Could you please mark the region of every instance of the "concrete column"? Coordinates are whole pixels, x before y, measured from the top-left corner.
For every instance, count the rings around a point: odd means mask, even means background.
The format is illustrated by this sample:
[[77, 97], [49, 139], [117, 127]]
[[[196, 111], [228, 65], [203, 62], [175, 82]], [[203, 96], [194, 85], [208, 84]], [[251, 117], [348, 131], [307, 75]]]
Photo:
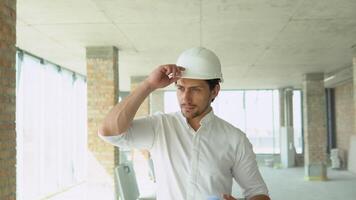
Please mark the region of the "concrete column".
[[284, 88], [279, 90], [280, 100], [280, 125], [281, 123], [280, 132], [280, 138], [281, 162], [283, 167], [286, 168], [295, 166], [295, 153], [294, 140], [293, 117], [293, 89], [291, 88]]
[[16, 69], [15, 65], [16, 59], [16, 0], [11, 1], [1, 1], [0, 4], [0, 199], [16, 200], [16, 132], [15, 128], [16, 104]]
[[150, 113], [153, 114], [157, 112], [164, 112], [164, 91], [160, 90], [156, 90], [158, 91], [154, 91], [150, 96]]
[[[354, 111], [356, 114], [356, 44], [352, 46], [353, 65], [353, 95], [354, 99], [353, 97], [354, 105]], [[355, 135], [356, 137], [356, 117], [354, 117], [354, 127], [353, 131], [354, 129], [353, 135]]]
[[325, 91], [323, 79], [324, 79], [324, 73], [312, 73], [304, 75], [303, 86], [303, 110], [304, 126], [305, 158], [305, 178], [308, 180], [327, 180], [326, 162], [327, 154], [326, 155], [327, 142], [326, 119], [326, 112]]
[[117, 148], [109, 144], [102, 141], [97, 134], [99, 125], [100, 125], [106, 115], [118, 101], [118, 48], [111, 46], [106, 47], [86, 47], [87, 71], [87, 82], [88, 112], [87, 111], [88, 119], [88, 138], [89, 148], [94, 158], [98, 162], [104, 167], [109, 175], [113, 176], [114, 168], [118, 161], [118, 157], [119, 157]]
[[[348, 160], [347, 167], [348, 165], [348, 170], [354, 173], [356, 173], [356, 117], [355, 117], [354, 118], [354, 123], [353, 132], [350, 138], [350, 142], [348, 154]], [[356, 111], [356, 44], [352, 46], [353, 66], [353, 92], [354, 116], [355, 116]]]

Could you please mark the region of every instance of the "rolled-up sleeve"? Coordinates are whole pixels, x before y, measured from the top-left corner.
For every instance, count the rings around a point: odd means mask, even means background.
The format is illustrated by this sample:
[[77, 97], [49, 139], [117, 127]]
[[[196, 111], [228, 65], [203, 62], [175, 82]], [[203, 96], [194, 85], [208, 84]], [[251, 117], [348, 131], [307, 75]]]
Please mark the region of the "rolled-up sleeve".
[[238, 184], [239, 184], [243, 191], [243, 195], [248, 198], [257, 195], [263, 194], [268, 195], [268, 190], [266, 185], [259, 171], [256, 160], [256, 157], [252, 149], [252, 145], [244, 135], [240, 141], [236, 153], [236, 159], [232, 170], [234, 178]]
[[158, 123], [155, 121], [157, 121], [159, 117], [157, 114], [156, 116], [152, 116], [144, 117], [133, 120], [131, 125], [128, 130], [124, 133], [116, 136], [102, 136], [100, 133], [99, 135], [103, 140], [115, 146], [126, 149], [134, 148], [141, 149], [151, 149], [154, 144], [155, 138], [155, 129], [154, 125]]

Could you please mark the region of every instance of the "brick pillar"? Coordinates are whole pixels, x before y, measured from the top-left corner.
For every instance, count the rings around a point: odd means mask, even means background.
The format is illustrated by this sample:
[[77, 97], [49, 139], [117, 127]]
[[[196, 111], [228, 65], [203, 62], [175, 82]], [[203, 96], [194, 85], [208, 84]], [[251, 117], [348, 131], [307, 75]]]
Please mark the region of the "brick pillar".
[[303, 82], [303, 108], [304, 126], [305, 158], [305, 178], [308, 180], [327, 180], [326, 163], [327, 156], [326, 154], [327, 142], [326, 119], [326, 112], [325, 91], [323, 79], [324, 79], [324, 73], [312, 73], [310, 74], [305, 74]]
[[87, 116], [88, 114], [88, 141], [89, 149], [96, 159], [106, 170], [111, 175], [113, 175], [113, 170], [118, 161], [118, 150], [110, 144], [103, 142], [97, 135], [98, 128], [107, 114], [118, 101], [118, 48], [110, 46], [108, 47], [86, 47], [87, 71], [87, 81], [88, 109]]
[[0, 1], [0, 199], [5, 200], [16, 200], [16, 133], [15, 129], [16, 103], [16, 69], [15, 65], [16, 59], [16, 0], [11, 1]]
[[[135, 118], [146, 116], [150, 114], [150, 98], [146, 98], [142, 104], [140, 106], [135, 116]], [[134, 76], [136, 77], [131, 77], [131, 91], [135, 89], [146, 77], [144, 76]], [[145, 157], [143, 158], [147, 159], [151, 156], [150, 155], [148, 150], [140, 150], [140, 153]], [[133, 153], [134, 157], [132, 159], [136, 160], [136, 156], [139, 152], [134, 150], [133, 148]]]
[[280, 136], [281, 162], [283, 167], [286, 168], [295, 166], [295, 153], [294, 140], [293, 117], [293, 89], [291, 88], [284, 88], [279, 90], [280, 100]]
[[160, 90], [155, 90], [150, 96], [150, 113], [153, 114], [157, 112], [164, 112], [164, 91]]

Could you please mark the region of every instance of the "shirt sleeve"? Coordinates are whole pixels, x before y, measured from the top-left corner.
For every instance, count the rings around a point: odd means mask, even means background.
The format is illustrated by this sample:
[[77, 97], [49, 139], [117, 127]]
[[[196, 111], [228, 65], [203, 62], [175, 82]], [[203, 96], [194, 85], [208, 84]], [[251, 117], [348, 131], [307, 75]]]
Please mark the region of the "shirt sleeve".
[[137, 148], [138, 149], [151, 149], [154, 143], [155, 139], [155, 134], [156, 136], [154, 125], [157, 124], [158, 116], [159, 115], [155, 116], [152, 116], [144, 117], [136, 119], [133, 120], [131, 125], [128, 130], [124, 133], [120, 135], [114, 136], [102, 136], [100, 133], [99, 135], [103, 140], [115, 146], [125, 149]]
[[243, 194], [247, 199], [256, 195], [262, 195], [260, 194], [268, 195], [268, 190], [266, 185], [259, 171], [256, 160], [256, 157], [252, 149], [252, 145], [251, 144], [244, 134], [241, 139], [237, 148], [236, 159], [232, 170], [234, 179], [240, 186], [242, 188]]

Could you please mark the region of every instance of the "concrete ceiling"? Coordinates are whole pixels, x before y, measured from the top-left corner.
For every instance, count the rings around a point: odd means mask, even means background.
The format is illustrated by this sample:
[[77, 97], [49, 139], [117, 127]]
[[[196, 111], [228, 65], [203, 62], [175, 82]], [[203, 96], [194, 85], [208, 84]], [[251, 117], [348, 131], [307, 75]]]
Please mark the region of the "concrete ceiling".
[[166, 63], [174, 63], [180, 52], [188, 48], [201, 45], [213, 49], [222, 60], [224, 78], [223, 89], [269, 89], [290, 86], [300, 88], [302, 81], [302, 74], [316, 72], [330, 73], [351, 66], [352, 58], [350, 47], [356, 43], [356, 0], [189, 0], [60, 0], [17, 0], [17, 46], [38, 56], [85, 75], [86, 71], [85, 46], [116, 46], [119, 50], [119, 68], [120, 90], [129, 90], [130, 76], [139, 76], [146, 75], [158, 65]]

